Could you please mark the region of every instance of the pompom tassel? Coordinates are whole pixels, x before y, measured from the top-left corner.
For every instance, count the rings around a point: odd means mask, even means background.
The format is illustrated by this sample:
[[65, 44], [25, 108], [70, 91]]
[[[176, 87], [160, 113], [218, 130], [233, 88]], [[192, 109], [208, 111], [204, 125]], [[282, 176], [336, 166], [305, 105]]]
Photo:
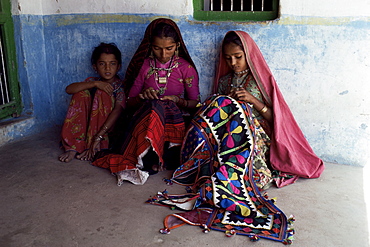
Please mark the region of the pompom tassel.
[[226, 238], [227, 237], [231, 237], [235, 235], [236, 234], [235, 230], [229, 230], [225, 231]]
[[203, 225], [203, 233], [207, 234], [208, 232], [209, 234], [210, 230], [207, 225]]
[[172, 185], [173, 183], [171, 179], [163, 178], [163, 180], [166, 184], [167, 185]]
[[261, 238], [256, 235], [252, 235], [250, 236], [249, 237], [250, 241], [255, 242], [259, 241], [260, 239]]
[[295, 219], [294, 215], [291, 215], [288, 219], [288, 224], [292, 225], [295, 221]]
[[158, 231], [162, 234], [170, 234], [170, 229], [166, 228], [163, 228]]
[[289, 227], [286, 232], [287, 233], [287, 237], [283, 242], [284, 245], [291, 245], [293, 243], [295, 231], [293, 227], [293, 223], [295, 222], [295, 218], [292, 214], [288, 219], [287, 222], [288, 220]]
[[285, 245], [291, 245], [293, 242], [293, 235], [292, 235], [288, 237], [283, 241], [284, 246]]

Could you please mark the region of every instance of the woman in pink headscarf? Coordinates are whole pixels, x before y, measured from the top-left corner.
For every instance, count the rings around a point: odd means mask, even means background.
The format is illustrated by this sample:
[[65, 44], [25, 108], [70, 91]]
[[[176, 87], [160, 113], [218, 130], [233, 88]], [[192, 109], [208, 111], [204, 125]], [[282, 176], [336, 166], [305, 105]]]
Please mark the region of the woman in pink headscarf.
[[[246, 119], [242, 120], [249, 122], [256, 150], [251, 150], [253, 154], [253, 164], [256, 171], [255, 181], [260, 188], [267, 188], [274, 182], [279, 187], [294, 183], [299, 177], [308, 178], [318, 178], [324, 169], [323, 162], [314, 153], [295, 120], [278, 87], [273, 76], [258, 47], [251, 37], [243, 31], [229, 31], [223, 41], [214, 86], [214, 93], [219, 96], [210, 98], [203, 108], [207, 108], [211, 104], [217, 104], [217, 108], [213, 110], [212, 114], [221, 116], [220, 120], [212, 119], [213, 123], [205, 121], [214, 134], [216, 129], [212, 127], [217, 126], [217, 133], [212, 138], [223, 147], [222, 143], [226, 141], [228, 149], [235, 148], [239, 150], [244, 144], [236, 144], [241, 133], [237, 132], [242, 126], [234, 121], [224, 121], [232, 116], [230, 108], [233, 104], [233, 111], [243, 109]], [[220, 123], [234, 124], [235, 130], [218, 134], [220, 130]], [[183, 149], [183, 164], [192, 158], [185, 152], [193, 148]], [[187, 172], [184, 166], [176, 171], [174, 178], [176, 182], [176, 176]], [[213, 150], [218, 158], [221, 150]], [[201, 114], [205, 113], [200, 110]]]

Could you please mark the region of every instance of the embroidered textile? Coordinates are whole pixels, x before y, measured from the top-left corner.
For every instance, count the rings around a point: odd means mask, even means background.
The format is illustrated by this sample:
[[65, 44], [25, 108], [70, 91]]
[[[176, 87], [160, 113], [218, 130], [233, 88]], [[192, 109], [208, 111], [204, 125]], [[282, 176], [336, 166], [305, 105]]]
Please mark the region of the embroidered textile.
[[[171, 230], [181, 225], [185, 222], [189, 224], [203, 226], [203, 227], [226, 232], [231, 230], [237, 234], [265, 238], [283, 242], [288, 236], [288, 222], [284, 213], [274, 205], [274, 202], [261, 195], [260, 190], [255, 182], [256, 170], [253, 166], [256, 147], [256, 130], [249, 105], [244, 103], [240, 103], [229, 97], [223, 96], [214, 96], [205, 102], [192, 122], [183, 145], [182, 165], [174, 172], [172, 181], [184, 185], [190, 186], [191, 191], [199, 195], [199, 197], [190, 194], [184, 195], [193, 201], [193, 209], [189, 212], [168, 215], [164, 221], [165, 229]], [[175, 198], [165, 192], [150, 199], [147, 203], [169, 205], [170, 207], [177, 206]]]

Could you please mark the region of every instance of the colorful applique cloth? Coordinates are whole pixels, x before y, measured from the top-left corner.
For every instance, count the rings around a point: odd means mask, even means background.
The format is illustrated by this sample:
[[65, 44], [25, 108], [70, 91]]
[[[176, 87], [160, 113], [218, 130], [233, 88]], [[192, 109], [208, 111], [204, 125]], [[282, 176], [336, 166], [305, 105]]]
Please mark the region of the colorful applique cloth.
[[203, 227], [207, 231], [211, 229], [223, 231], [228, 235], [239, 234], [248, 236], [253, 240], [264, 238], [287, 243], [291, 242], [292, 232], [289, 228], [289, 221], [283, 212], [275, 206], [274, 201], [261, 194], [260, 190], [254, 180], [257, 171], [253, 165], [257, 147], [256, 140], [256, 127], [252, 118], [251, 108], [248, 104], [239, 102], [227, 96], [214, 96], [205, 102], [192, 122], [184, 142], [182, 153], [182, 165], [174, 172], [172, 181], [182, 185], [188, 186], [189, 193], [182, 195], [170, 195], [166, 192], [157, 195], [146, 202], [186, 210], [188, 212], [171, 214], [165, 218], [163, 233], [167, 233], [171, 230], [186, 223]]

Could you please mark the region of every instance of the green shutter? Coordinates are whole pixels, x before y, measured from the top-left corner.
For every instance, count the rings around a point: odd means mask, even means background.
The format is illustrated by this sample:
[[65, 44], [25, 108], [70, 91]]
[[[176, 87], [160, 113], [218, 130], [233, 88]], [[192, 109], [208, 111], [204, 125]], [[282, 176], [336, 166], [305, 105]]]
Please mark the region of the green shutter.
[[1, 44], [0, 65], [0, 76], [1, 80], [0, 91], [0, 119], [18, 116], [20, 115], [22, 109], [19, 89], [19, 85], [17, 77], [17, 70], [15, 49], [14, 34], [13, 23], [11, 13], [11, 6], [9, 0], [0, 0], [0, 40]]

